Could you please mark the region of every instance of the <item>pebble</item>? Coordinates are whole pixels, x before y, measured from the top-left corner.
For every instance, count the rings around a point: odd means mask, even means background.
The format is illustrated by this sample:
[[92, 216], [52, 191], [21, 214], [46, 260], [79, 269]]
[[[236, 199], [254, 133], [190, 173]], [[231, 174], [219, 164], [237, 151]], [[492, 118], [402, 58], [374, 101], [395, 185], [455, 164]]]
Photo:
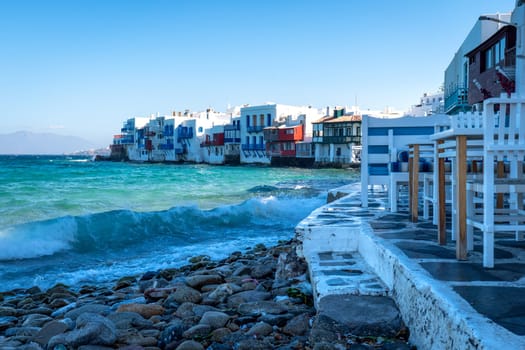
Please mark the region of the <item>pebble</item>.
[[[400, 330], [398, 339], [379, 329], [375, 336], [344, 333], [345, 327], [320, 317], [313, 306], [312, 289], [308, 279], [306, 262], [296, 255], [297, 242], [292, 240], [269, 248], [260, 243], [245, 253], [235, 252], [222, 261], [213, 261], [206, 255], [192, 257], [186, 266], [158, 271], [147, 271], [141, 276], [126, 276], [110, 285], [67, 286], [59, 284], [45, 291], [35, 287], [0, 293], [0, 349], [23, 349], [30, 350], [55, 349], [104, 350], [108, 349], [145, 350], [179, 349], [184, 350], [217, 349], [328, 349], [360, 348], [409, 350], [407, 329]], [[291, 291], [299, 291], [302, 298], [297, 298]]]

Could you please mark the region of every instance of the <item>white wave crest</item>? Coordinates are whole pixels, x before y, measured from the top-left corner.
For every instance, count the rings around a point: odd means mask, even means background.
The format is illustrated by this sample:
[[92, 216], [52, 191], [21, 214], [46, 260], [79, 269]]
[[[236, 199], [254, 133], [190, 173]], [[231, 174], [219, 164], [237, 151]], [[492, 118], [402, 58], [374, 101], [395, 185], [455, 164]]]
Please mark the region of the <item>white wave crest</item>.
[[70, 249], [70, 245], [74, 238], [77, 228], [76, 222], [72, 217], [67, 217], [56, 220], [26, 224], [5, 229], [0, 231], [0, 260], [9, 260], [33, 258], [49, 255], [65, 250]]

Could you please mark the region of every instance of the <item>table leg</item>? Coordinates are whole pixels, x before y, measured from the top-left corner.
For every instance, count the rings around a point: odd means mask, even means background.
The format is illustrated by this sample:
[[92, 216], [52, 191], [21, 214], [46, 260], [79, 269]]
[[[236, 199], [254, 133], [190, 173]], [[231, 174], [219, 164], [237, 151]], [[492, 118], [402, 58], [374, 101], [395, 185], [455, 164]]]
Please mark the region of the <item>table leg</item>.
[[457, 188], [456, 195], [458, 225], [459, 231], [456, 240], [456, 256], [458, 260], [467, 260], [467, 243], [466, 220], [466, 177], [467, 173], [466, 154], [466, 136], [462, 135], [456, 137], [456, 150], [457, 154], [456, 161], [457, 159], [456, 168], [457, 180], [456, 184]]
[[411, 202], [411, 222], [418, 222], [418, 205], [419, 183], [419, 145], [413, 145], [413, 152], [412, 169], [410, 178], [411, 182], [411, 196], [410, 198]]
[[[445, 158], [439, 158], [437, 166], [438, 176], [438, 208], [439, 206], [438, 213], [439, 218], [438, 221], [438, 242], [441, 246], [446, 244], [446, 205], [445, 182]], [[439, 141], [438, 144], [439, 145], [443, 143], [443, 141]], [[442, 149], [437, 152], [442, 153], [443, 151]]]

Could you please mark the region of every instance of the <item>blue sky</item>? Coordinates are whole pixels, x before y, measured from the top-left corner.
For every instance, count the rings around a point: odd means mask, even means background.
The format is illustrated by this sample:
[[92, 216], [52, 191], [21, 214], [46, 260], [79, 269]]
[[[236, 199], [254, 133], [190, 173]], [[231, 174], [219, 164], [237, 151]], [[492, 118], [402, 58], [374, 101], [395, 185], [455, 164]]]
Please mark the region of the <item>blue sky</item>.
[[268, 102], [319, 107], [357, 104], [363, 109], [383, 109], [388, 106], [404, 110], [417, 103], [422, 93], [435, 91], [442, 85], [444, 70], [481, 13], [511, 12], [515, 0], [445, 0], [441, 1], [343, 0], [209, 0], [89, 0], [56, 1], [0, 0], [0, 108], [1, 134], [22, 130], [80, 136], [102, 145], [108, 145], [126, 118], [154, 113], [168, 114], [173, 110], [201, 110], [210, 107], [223, 112], [228, 105], [257, 104]]

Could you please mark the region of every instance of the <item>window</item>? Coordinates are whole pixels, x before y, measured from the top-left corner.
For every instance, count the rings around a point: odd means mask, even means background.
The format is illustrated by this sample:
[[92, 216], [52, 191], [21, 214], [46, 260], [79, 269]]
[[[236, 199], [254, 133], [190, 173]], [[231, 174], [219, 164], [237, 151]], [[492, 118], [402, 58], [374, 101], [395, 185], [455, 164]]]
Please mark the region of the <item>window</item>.
[[199, 127], [198, 130], [198, 132], [202, 132], [203, 131], [203, 127]]
[[262, 145], [264, 144], [264, 137], [263, 136], [259, 136], [259, 144]]
[[504, 37], [500, 40], [499, 44], [500, 48], [500, 54], [499, 61], [500, 61], [505, 59], [506, 43], [506, 38]]
[[484, 54], [485, 62], [484, 66], [484, 70], [486, 70], [492, 68], [493, 64], [492, 48], [486, 50]]
[[272, 117], [270, 113], [268, 113], [267, 116], [267, 126], [271, 126], [272, 124]]
[[250, 116], [248, 115], [246, 115], [246, 121], [247, 127], [250, 127]]
[[264, 126], [264, 114], [260, 114], [259, 118], [260, 124], [260, 126]]
[[337, 157], [341, 156], [341, 149], [339, 146], [336, 150], [336, 156], [339, 156]]

